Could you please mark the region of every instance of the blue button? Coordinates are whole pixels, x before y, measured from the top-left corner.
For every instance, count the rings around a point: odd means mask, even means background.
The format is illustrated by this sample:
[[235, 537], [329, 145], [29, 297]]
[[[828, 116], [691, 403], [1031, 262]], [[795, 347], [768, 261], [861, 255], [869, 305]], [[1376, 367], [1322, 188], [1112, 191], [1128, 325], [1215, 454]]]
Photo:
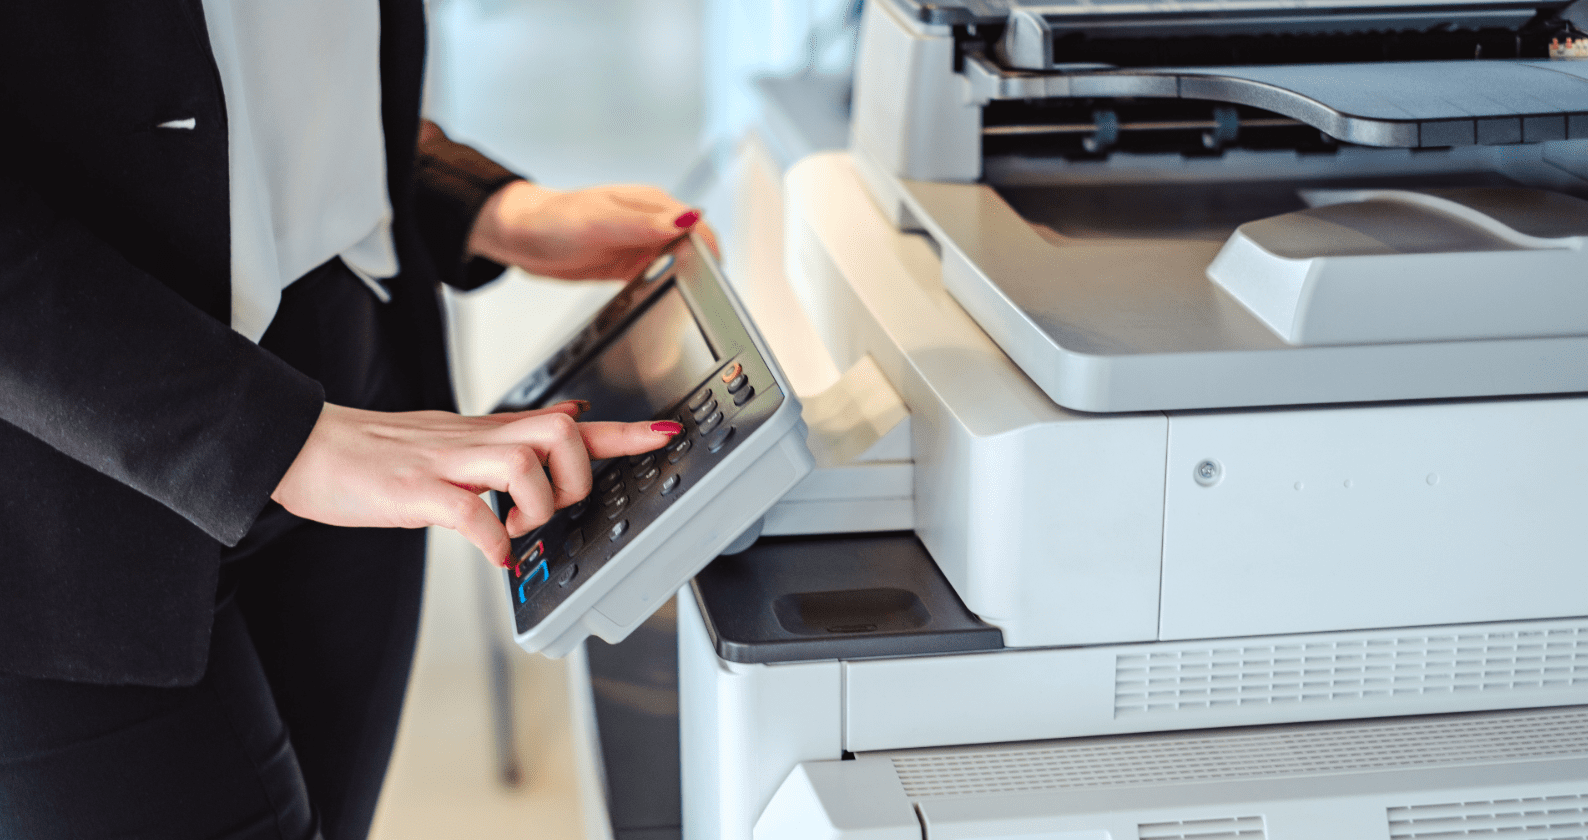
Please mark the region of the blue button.
[[521, 604], [527, 601], [527, 589], [546, 582], [549, 578], [549, 569], [546, 561], [542, 559], [518, 586], [518, 598]]

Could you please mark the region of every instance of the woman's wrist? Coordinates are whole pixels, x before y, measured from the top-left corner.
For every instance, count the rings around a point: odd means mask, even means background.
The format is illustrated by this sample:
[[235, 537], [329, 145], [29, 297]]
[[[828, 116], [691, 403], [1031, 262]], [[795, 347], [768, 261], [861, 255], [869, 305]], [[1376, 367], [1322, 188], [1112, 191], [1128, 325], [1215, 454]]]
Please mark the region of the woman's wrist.
[[491, 195], [482, 207], [474, 222], [468, 241], [469, 256], [482, 257], [506, 265], [514, 264], [527, 230], [527, 223], [545, 202], [561, 192], [526, 180], [517, 180], [508, 183]]

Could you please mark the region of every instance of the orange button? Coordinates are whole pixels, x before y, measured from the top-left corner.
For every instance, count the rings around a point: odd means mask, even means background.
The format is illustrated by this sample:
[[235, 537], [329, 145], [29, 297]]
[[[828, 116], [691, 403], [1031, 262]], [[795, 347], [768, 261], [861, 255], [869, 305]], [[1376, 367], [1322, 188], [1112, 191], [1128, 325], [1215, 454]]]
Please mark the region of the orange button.
[[742, 373], [742, 365], [736, 362], [725, 369], [721, 376], [721, 380], [725, 383], [730, 382]]

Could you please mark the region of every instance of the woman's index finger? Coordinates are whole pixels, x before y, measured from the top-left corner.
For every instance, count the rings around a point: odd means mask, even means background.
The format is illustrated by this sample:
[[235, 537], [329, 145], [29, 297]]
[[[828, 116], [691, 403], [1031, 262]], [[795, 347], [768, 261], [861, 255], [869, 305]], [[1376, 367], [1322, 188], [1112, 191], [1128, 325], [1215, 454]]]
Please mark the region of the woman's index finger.
[[590, 457], [594, 460], [651, 452], [664, 446], [675, 436], [657, 428], [677, 428], [681, 431], [679, 424], [668, 421], [643, 421], [634, 423], [610, 422], [591, 422], [577, 424]]

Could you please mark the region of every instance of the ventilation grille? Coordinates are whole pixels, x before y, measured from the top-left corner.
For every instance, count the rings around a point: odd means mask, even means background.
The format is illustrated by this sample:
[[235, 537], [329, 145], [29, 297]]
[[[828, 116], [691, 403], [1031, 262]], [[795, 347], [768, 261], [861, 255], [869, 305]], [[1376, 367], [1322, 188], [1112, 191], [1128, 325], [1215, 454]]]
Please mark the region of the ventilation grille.
[[1275, 704], [1307, 704], [1381, 700], [1405, 696], [1467, 694], [1588, 687], [1588, 622], [1510, 625], [1487, 632], [1390, 636], [1342, 635], [1303, 642], [1185, 649], [1139, 654], [1121, 654], [1116, 658], [1115, 716]]
[[1266, 832], [1263, 818], [1259, 816], [1232, 818], [1138, 824], [1138, 840], [1234, 840], [1239, 837], [1245, 840], [1266, 840]]
[[1588, 840], [1588, 795], [1573, 795], [1389, 808], [1388, 815], [1391, 840], [1411, 840], [1415, 838], [1458, 838], [1495, 836], [1511, 840]]
[[1412, 718], [1385, 721], [1316, 724], [1211, 732], [1106, 737], [997, 748], [966, 748], [900, 753], [890, 756], [907, 795], [913, 799], [1250, 778], [1264, 778], [1522, 760], [1568, 756], [1588, 756], [1588, 707], [1536, 712]]

